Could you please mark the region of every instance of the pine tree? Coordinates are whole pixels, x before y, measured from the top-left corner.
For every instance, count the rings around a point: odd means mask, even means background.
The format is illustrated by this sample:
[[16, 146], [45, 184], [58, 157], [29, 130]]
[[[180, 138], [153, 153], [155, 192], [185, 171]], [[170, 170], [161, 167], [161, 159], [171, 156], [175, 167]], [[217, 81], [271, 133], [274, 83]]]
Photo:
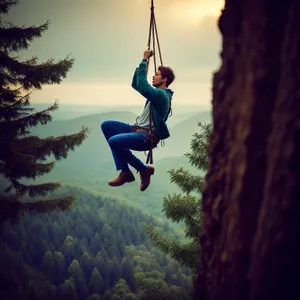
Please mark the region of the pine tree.
[[100, 274], [98, 269], [96, 268], [95, 267], [90, 278], [89, 285], [90, 293], [93, 294], [101, 294], [103, 291], [102, 284], [103, 280]]
[[43, 263], [42, 261], [41, 269], [42, 269], [44, 274], [46, 275], [48, 280], [52, 283], [55, 275], [55, 267], [54, 258], [52, 252], [49, 250], [47, 250], [44, 256]]
[[77, 293], [76, 288], [72, 280], [68, 279], [66, 279], [63, 284], [60, 285], [58, 293], [58, 299], [64, 300], [62, 299], [78, 300], [79, 298], [79, 297]]
[[[55, 161], [67, 157], [68, 152], [81, 144], [88, 134], [88, 129], [83, 127], [79, 133], [55, 137], [42, 138], [30, 135], [30, 127], [46, 124], [52, 120], [50, 113], [58, 109], [58, 101], [43, 111], [35, 111], [30, 104], [30, 95], [35, 89], [40, 90], [44, 84], [59, 84], [73, 65], [74, 59], [65, 58], [56, 62], [52, 59], [39, 64], [36, 56], [22, 61], [12, 54], [29, 48], [29, 42], [41, 36], [43, 32], [47, 30], [49, 25], [48, 21], [40, 26], [20, 27], [2, 20], [1, 15], [7, 14], [10, 8], [19, 2], [10, 0], [0, 0], [0, 179], [4, 184], [0, 184], [0, 215], [4, 218], [11, 218], [16, 217], [25, 210], [33, 210], [38, 212], [63, 211], [71, 208], [74, 201], [74, 196], [68, 195], [54, 199], [42, 200], [35, 197], [44, 197], [61, 186], [59, 182], [53, 182], [38, 184], [25, 184], [22, 179], [31, 180], [48, 173], [54, 168]], [[49, 157], [54, 157], [53, 161], [48, 161]], [[34, 198], [38, 201], [28, 200]]]
[[[199, 210], [201, 198], [201, 194], [204, 183], [204, 176], [194, 175], [182, 168], [176, 170], [172, 169], [168, 172], [171, 178], [171, 182], [175, 182], [184, 194], [179, 194], [169, 195], [163, 199], [163, 211], [168, 218], [176, 222], [184, 221], [185, 225], [185, 233], [187, 241], [185, 244], [174, 241], [169, 241], [155, 230], [151, 224], [148, 227], [148, 234], [154, 242], [157, 248], [158, 248], [175, 259], [181, 264], [190, 268], [193, 272], [195, 278], [199, 264], [200, 258], [200, 246], [198, 237], [201, 230], [201, 211]], [[209, 137], [212, 131], [212, 125], [199, 122], [198, 125], [200, 129], [199, 132], [194, 134], [191, 143], [191, 152], [184, 155], [188, 158], [191, 165], [197, 168], [199, 172], [205, 174], [208, 168], [208, 147]], [[170, 294], [162, 289], [157, 284], [148, 282], [144, 277], [135, 275], [137, 284], [147, 294], [155, 295], [156, 299], [174, 299], [174, 295]], [[193, 291], [189, 290], [176, 295], [175, 299], [190, 299]]]
[[[201, 195], [204, 184], [204, 176], [208, 169], [208, 151], [209, 137], [212, 131], [212, 124], [202, 124], [200, 121], [198, 124], [200, 131], [194, 134], [191, 143], [191, 152], [184, 154], [188, 158], [191, 165], [197, 168], [202, 175], [195, 175], [190, 172], [183, 169], [182, 167], [176, 170], [172, 169], [168, 172], [170, 175], [171, 181], [177, 184], [183, 194], [177, 194], [169, 195], [163, 199], [163, 211], [166, 217], [177, 223], [183, 221], [185, 225], [185, 229], [186, 243], [181, 243], [178, 241], [170, 241], [157, 232], [150, 223], [148, 227], [148, 234], [153, 241], [156, 247], [179, 262], [181, 265], [189, 267], [193, 272], [194, 280], [198, 270], [200, 259], [200, 253], [199, 233], [202, 227], [201, 220], [202, 220], [200, 208]], [[137, 283], [145, 292], [153, 291], [158, 299], [174, 299], [174, 295], [169, 295], [163, 291], [157, 286], [151, 286], [143, 277], [136, 277]], [[178, 295], [178, 299], [189, 299], [193, 292], [189, 290]]]

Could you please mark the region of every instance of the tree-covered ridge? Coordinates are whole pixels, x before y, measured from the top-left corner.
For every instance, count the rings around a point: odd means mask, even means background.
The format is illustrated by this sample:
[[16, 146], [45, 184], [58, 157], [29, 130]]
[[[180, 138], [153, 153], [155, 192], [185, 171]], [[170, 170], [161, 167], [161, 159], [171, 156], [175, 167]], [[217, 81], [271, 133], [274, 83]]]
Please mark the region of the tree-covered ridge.
[[[104, 199], [76, 188], [77, 201], [73, 210], [69, 212], [38, 215], [26, 214], [17, 225], [12, 226], [6, 223], [2, 231], [2, 240], [10, 249], [16, 252], [23, 266], [27, 264], [43, 274], [47, 281], [43, 283], [43, 290], [47, 290], [46, 296], [41, 296], [35, 288], [40, 287], [36, 277], [28, 278], [26, 282], [16, 275], [5, 279], [8, 287], [18, 287], [0, 293], [0, 298], [5, 300], [5, 295], [15, 293], [24, 293], [28, 298], [17, 298], [20, 299], [64, 299], [116, 299], [149, 299], [139, 288], [136, 284], [135, 278], [142, 276], [149, 284], [158, 285], [169, 294], [176, 294], [183, 289], [191, 289], [191, 272], [186, 268], [182, 267], [175, 261], [169, 258], [159, 250], [154, 247], [146, 232], [147, 224], [152, 223], [156, 230], [163, 232], [171, 239], [179, 240], [181, 238], [170, 230], [167, 224], [161, 224], [151, 217], [147, 216], [138, 210], [111, 199]], [[57, 197], [68, 191], [55, 191]], [[1, 269], [1, 278], [5, 278], [5, 268]], [[18, 268], [14, 271], [18, 275]]]

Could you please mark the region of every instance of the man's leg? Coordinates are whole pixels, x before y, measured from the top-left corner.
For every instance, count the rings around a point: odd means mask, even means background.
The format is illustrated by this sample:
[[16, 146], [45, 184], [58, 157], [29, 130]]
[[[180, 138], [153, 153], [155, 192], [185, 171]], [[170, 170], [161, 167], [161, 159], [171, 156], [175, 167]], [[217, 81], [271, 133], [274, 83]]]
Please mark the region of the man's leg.
[[140, 172], [141, 179], [141, 183], [140, 187], [141, 191], [146, 190], [150, 183], [150, 178], [154, 173], [154, 168], [146, 165], [139, 159], [135, 155], [134, 156], [130, 150], [141, 151], [145, 151], [149, 150], [150, 146], [150, 141], [146, 140], [147, 136], [144, 132], [133, 132], [131, 133], [125, 133], [116, 135], [109, 138], [108, 142], [111, 148], [117, 156], [117, 161], [121, 161], [123, 163], [129, 164], [133, 167]]
[[[133, 132], [131, 133], [124, 133], [115, 135], [109, 138], [108, 142], [111, 148], [117, 155], [118, 161], [130, 164], [133, 167], [138, 171], [141, 172], [147, 169], [147, 166], [139, 159], [135, 155], [134, 156], [130, 150], [139, 151], [145, 151], [149, 150], [150, 145], [149, 141], [145, 141], [147, 137], [146, 133], [140, 132]], [[118, 168], [118, 169], [122, 169], [121, 168], [122, 163]]]
[[[130, 133], [132, 128], [129, 124], [122, 122], [111, 120], [107, 120], [101, 123], [101, 128], [104, 135], [107, 141], [108, 142], [111, 137], [117, 135], [117, 134]], [[119, 157], [111, 147], [112, 154], [115, 162], [115, 163], [117, 170], [121, 170], [124, 172], [130, 172], [130, 170], [127, 163], [119, 159]]]

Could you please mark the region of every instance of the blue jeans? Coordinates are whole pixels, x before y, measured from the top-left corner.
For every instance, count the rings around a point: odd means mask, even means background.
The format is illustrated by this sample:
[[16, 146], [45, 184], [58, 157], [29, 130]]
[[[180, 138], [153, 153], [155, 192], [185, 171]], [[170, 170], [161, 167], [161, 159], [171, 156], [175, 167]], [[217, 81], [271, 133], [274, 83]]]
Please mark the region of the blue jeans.
[[130, 170], [128, 164], [135, 168], [139, 172], [143, 171], [147, 169], [147, 167], [142, 161], [132, 154], [130, 150], [141, 151], [145, 151], [149, 150], [150, 146], [150, 141], [145, 141], [147, 134], [143, 132], [132, 132], [133, 125], [130, 125], [122, 122], [111, 120], [107, 120], [102, 123], [101, 126], [102, 131], [111, 149], [115, 164], [117, 170], [121, 170], [124, 172], [129, 172]]

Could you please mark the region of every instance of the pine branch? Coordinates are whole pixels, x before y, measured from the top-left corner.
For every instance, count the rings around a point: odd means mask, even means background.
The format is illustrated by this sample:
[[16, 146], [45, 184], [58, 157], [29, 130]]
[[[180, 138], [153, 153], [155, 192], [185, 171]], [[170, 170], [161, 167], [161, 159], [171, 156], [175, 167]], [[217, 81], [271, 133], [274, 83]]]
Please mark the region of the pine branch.
[[23, 177], [34, 179], [38, 176], [41, 176], [49, 172], [53, 169], [55, 162], [41, 163], [38, 161], [45, 161], [47, 157], [53, 154], [56, 160], [59, 160], [68, 156], [68, 152], [75, 149], [75, 147], [80, 145], [87, 136], [89, 132], [88, 128], [83, 128], [81, 132], [69, 135], [62, 136], [54, 138], [54, 137], [44, 139], [37, 137], [30, 136], [22, 139], [15, 139], [8, 143], [2, 142], [2, 148], [0, 152], [0, 158], [3, 162], [2, 173], [9, 179], [19, 179]]
[[36, 65], [38, 61], [38, 57], [36, 56], [33, 57], [24, 61], [23, 63], [26, 64], [32, 65]]
[[3, 121], [7, 121], [19, 119], [29, 115], [29, 113], [33, 113], [31, 112], [35, 110], [32, 108], [28, 107], [30, 103], [29, 101], [30, 93], [27, 94], [19, 98], [19, 100], [15, 100], [14, 99], [13, 104], [1, 104], [1, 94], [0, 97], [0, 122]]
[[16, 180], [12, 179], [11, 178], [11, 183], [12, 183], [4, 192], [8, 193], [12, 191], [14, 188], [17, 192], [17, 196], [19, 197], [25, 195], [27, 192], [30, 197], [45, 196], [49, 193], [52, 192], [58, 188], [62, 186], [59, 182], [55, 183], [50, 183], [34, 185], [28, 185], [22, 184]]
[[6, 54], [0, 51], [0, 65], [4, 68], [6, 76], [4, 79], [6, 84], [23, 84], [24, 89], [27, 90], [34, 88], [41, 89], [43, 84], [59, 84], [62, 80], [62, 78], [65, 78], [68, 72], [74, 63], [74, 59], [69, 59], [68, 57], [56, 63], [55, 64], [53, 59], [49, 59], [44, 63], [37, 65], [26, 64], [26, 62], [20, 62], [10, 57]]
[[13, 25], [7, 28], [0, 28], [0, 49], [7, 51], [16, 51], [29, 48], [29, 42], [30, 42], [37, 38], [41, 37], [42, 33], [48, 29], [50, 23], [49, 20], [47, 22], [37, 27], [33, 26], [25, 28], [24, 26], [20, 28]]
[[2, 105], [10, 103], [10, 104], [15, 102], [20, 95], [21, 93], [20, 89], [16, 89], [6, 88], [2, 86], [0, 90], [0, 105]]
[[23, 92], [24, 92], [24, 86], [22, 85], [14, 86], [14, 88], [12, 88], [11, 84], [10, 86], [6, 86], [5, 88], [5, 86], [1, 87], [0, 93], [0, 95], [2, 91], [7, 92], [11, 91], [15, 93], [16, 93], [17, 97], [18, 96]]
[[198, 235], [201, 230], [201, 215], [199, 205], [199, 201], [189, 195], [183, 196], [174, 194], [172, 197], [169, 195], [163, 198], [163, 208], [162, 212], [164, 212], [165, 216], [175, 222], [185, 221], [184, 222], [186, 226], [185, 231], [186, 236], [193, 238], [198, 236]]
[[[201, 213], [198, 213], [197, 218], [197, 219], [194, 218], [190, 215], [186, 215], [186, 217], [184, 219], [185, 226], [186, 226], [184, 231], [186, 236], [188, 237], [197, 239], [203, 227], [203, 225], [201, 217]], [[198, 210], [200, 209], [198, 206]]]
[[188, 194], [194, 191], [198, 193], [201, 193], [203, 189], [204, 185], [204, 179], [202, 176], [192, 175], [189, 171], [185, 171], [182, 166], [181, 168], [180, 168], [176, 170], [172, 169], [168, 171], [168, 172], [170, 176], [171, 183], [176, 183], [181, 190], [183, 192]]
[[52, 121], [52, 116], [49, 114], [50, 112], [58, 109], [58, 103], [56, 100], [55, 103], [51, 106], [44, 110], [15, 120], [5, 122], [1, 121], [0, 122], [0, 134], [1, 136], [1, 132], [4, 136], [11, 135], [9, 136], [24, 135], [30, 132], [26, 131], [29, 127], [36, 126], [39, 124], [43, 125], [48, 123], [48, 122]]
[[76, 146], [80, 145], [87, 136], [89, 132], [88, 128], [84, 128], [78, 133], [58, 137], [54, 137], [43, 139], [31, 136], [21, 139], [14, 139], [9, 142], [2, 142], [0, 154], [0, 160], [3, 161], [1, 171], [7, 179], [14, 180], [24, 177], [34, 179], [38, 176], [41, 176], [49, 172], [53, 169], [55, 162], [45, 163], [41, 163], [38, 161], [44, 161], [49, 155], [53, 154], [56, 160], [59, 160], [63, 158], [67, 158], [68, 152], [75, 149]]
[[198, 126], [200, 127], [200, 132], [193, 135], [193, 138], [191, 142], [191, 148], [192, 152], [190, 153], [186, 153], [185, 156], [189, 158], [189, 163], [190, 161], [191, 165], [196, 167], [200, 170], [207, 172], [209, 164], [208, 152], [209, 142], [209, 138], [211, 134], [212, 130], [212, 124], [204, 124], [200, 122], [198, 122]]
[[16, 222], [18, 222], [20, 218], [25, 212], [48, 213], [57, 211], [60, 212], [65, 211], [69, 211], [73, 206], [75, 201], [75, 197], [73, 195], [59, 198], [40, 201], [34, 202], [29, 202], [23, 203], [16, 200], [17, 198], [0, 195], [0, 219], [2, 222], [6, 220], [10, 220]]
[[18, 2], [19, 1], [5, 0], [1, 0], [0, 3], [0, 14], [4, 14], [8, 13], [9, 10], [12, 6], [17, 4]]
[[33, 211], [40, 213], [47, 213], [57, 211], [59, 212], [66, 211], [70, 210], [73, 206], [75, 199], [76, 198], [72, 195], [73, 196], [69, 196], [53, 199], [46, 200], [34, 202], [21, 203], [24, 210]]
[[34, 180], [38, 177], [46, 174], [52, 171], [56, 162], [52, 162], [41, 164], [43, 163], [37, 163], [37, 159], [33, 156], [21, 153], [20, 153], [14, 155], [14, 159], [6, 162], [5, 161], [4, 172], [5, 177], [11, 179], [9, 180], [16, 179], [25, 178]]
[[20, 83], [17, 78], [14, 78], [5, 72], [5, 70], [0, 64], [0, 87], [16, 86], [17, 84], [21, 84]]
[[148, 224], [148, 230], [147, 234], [151, 237], [156, 247], [166, 254], [179, 262], [183, 265], [191, 269], [195, 272], [197, 271], [200, 261], [200, 256], [199, 254], [200, 250], [200, 245], [197, 238], [188, 244], [182, 245], [176, 241], [167, 241], [164, 237], [154, 230], [153, 226]]
[[79, 146], [88, 135], [90, 133], [89, 128], [83, 127], [81, 131], [78, 133], [56, 137], [50, 137], [43, 139], [35, 136], [27, 137], [15, 141], [17, 146], [23, 149], [24, 153], [34, 156], [40, 160], [44, 160], [45, 159], [52, 154], [55, 156], [55, 159], [59, 160], [62, 158], [67, 158], [67, 155], [70, 150], [74, 150], [76, 146]]
[[168, 196], [163, 198], [163, 207], [162, 212], [164, 212], [166, 217], [178, 223], [186, 218], [186, 216], [190, 216], [190, 218], [194, 218], [195, 216], [195, 222], [198, 222], [199, 212], [198, 214], [199, 206], [199, 202], [196, 198], [189, 195], [185, 195], [185, 196], [178, 194], [173, 194], [173, 196], [168, 195]]

